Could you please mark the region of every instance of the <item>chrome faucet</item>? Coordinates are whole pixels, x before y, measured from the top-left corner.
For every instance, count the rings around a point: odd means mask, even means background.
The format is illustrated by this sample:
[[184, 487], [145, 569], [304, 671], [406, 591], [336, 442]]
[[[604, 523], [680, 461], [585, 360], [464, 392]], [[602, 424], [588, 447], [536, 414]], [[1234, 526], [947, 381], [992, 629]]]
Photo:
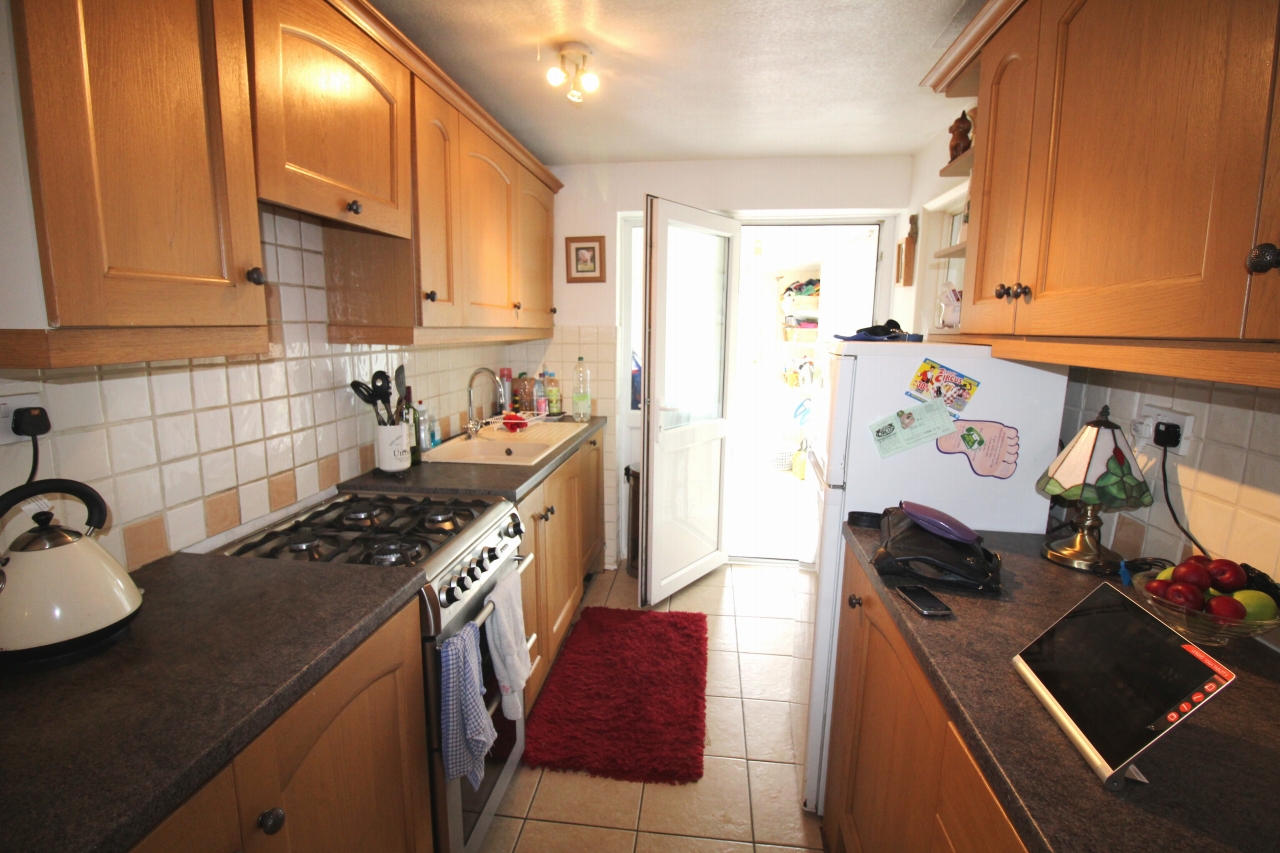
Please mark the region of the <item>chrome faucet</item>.
[[485, 374], [493, 381], [500, 406], [505, 409], [506, 399], [502, 383], [491, 369], [484, 367], [479, 367], [473, 372], [468, 383], [467, 393], [468, 397], [468, 416], [467, 431], [469, 439], [475, 439], [483, 426], [482, 421], [476, 417], [475, 411], [473, 389], [475, 377]]

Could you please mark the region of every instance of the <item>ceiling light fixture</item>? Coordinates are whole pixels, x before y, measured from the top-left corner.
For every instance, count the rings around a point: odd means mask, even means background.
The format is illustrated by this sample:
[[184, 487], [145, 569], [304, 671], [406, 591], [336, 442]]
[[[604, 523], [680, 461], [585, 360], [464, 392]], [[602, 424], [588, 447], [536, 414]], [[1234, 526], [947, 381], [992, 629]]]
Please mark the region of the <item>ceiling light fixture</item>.
[[567, 95], [568, 99], [575, 103], [583, 103], [583, 94], [597, 91], [601, 81], [594, 71], [587, 70], [588, 57], [593, 55], [592, 47], [580, 42], [568, 42], [559, 47], [560, 62], [558, 66], [553, 66], [546, 71], [547, 82], [554, 87], [559, 87], [567, 81], [571, 83]]

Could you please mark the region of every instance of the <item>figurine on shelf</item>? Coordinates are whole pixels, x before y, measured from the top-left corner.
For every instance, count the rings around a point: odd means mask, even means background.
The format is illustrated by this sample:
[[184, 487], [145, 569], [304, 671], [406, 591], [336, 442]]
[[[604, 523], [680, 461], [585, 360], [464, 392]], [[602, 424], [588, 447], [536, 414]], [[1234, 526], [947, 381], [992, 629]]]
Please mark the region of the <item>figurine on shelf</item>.
[[952, 162], [971, 148], [972, 142], [969, 135], [973, 125], [965, 110], [960, 116], [948, 129], [952, 136], [950, 143], [950, 155]]

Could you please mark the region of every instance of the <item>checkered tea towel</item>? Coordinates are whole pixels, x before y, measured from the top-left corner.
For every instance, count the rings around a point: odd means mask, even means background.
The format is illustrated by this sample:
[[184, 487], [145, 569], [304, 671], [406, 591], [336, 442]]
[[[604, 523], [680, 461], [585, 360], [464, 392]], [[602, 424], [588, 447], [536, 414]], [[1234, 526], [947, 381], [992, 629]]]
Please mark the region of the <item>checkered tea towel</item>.
[[485, 756], [496, 739], [497, 733], [486, 709], [483, 698], [484, 692], [478, 627], [469, 622], [455, 635], [441, 644], [442, 718], [443, 753], [447, 780], [451, 781], [465, 775], [477, 791], [483, 779]]

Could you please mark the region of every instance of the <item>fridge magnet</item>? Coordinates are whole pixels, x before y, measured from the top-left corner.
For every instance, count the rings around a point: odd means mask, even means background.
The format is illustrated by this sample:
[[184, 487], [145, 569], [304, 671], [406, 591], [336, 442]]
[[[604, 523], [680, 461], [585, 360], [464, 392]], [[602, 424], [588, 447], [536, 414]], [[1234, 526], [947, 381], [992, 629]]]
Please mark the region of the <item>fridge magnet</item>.
[[937, 440], [937, 449], [944, 454], [961, 454], [965, 456], [973, 472], [978, 476], [1007, 479], [1016, 472], [1019, 452], [1019, 433], [1016, 428], [997, 422], [956, 420], [953, 431]]
[[593, 236], [591, 237], [566, 237], [566, 282], [595, 283], [606, 282], [605, 236]]
[[954, 431], [954, 425], [944, 404], [939, 400], [931, 400], [922, 404], [898, 411], [894, 414], [874, 422], [869, 427], [880, 458], [887, 458], [909, 449], [949, 435]]
[[927, 358], [914, 372], [905, 395], [920, 401], [941, 400], [952, 413], [953, 419], [961, 414], [980, 386], [980, 382], [956, 371]]

